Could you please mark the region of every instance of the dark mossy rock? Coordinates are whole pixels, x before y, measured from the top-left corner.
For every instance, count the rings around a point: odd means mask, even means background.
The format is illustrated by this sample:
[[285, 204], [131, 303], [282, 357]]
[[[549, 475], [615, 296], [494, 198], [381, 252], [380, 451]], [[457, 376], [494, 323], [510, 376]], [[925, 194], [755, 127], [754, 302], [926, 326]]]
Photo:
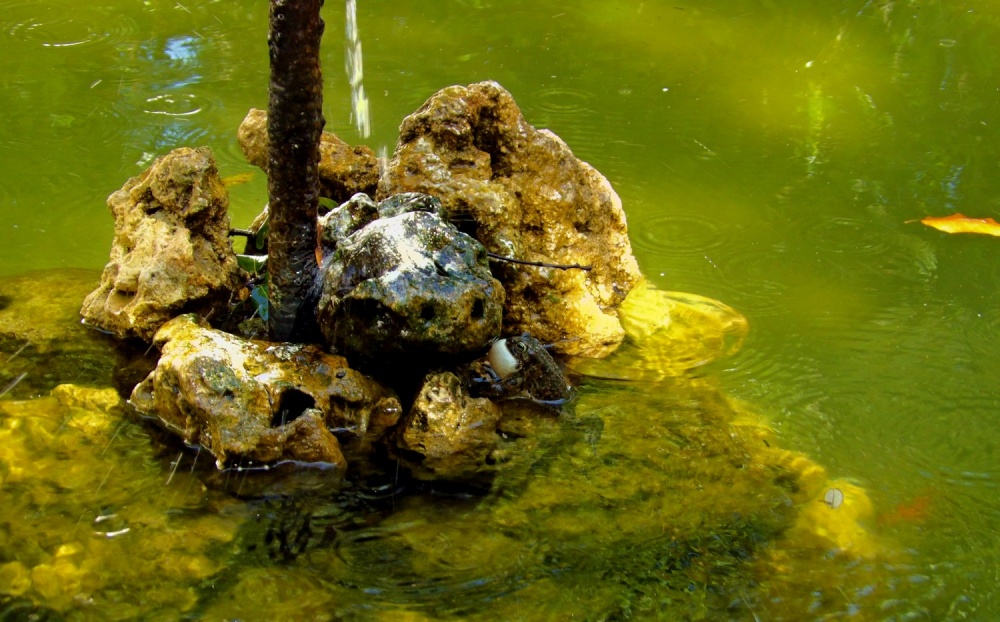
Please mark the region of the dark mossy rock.
[[371, 221], [341, 239], [335, 239], [348, 230], [352, 211], [371, 213], [350, 203], [331, 213], [326, 221], [337, 224], [339, 234], [320, 235], [336, 243], [336, 251], [323, 263], [322, 290], [317, 310], [319, 324], [329, 348], [365, 365], [376, 367], [392, 366], [398, 357], [420, 357], [425, 370], [435, 361], [478, 352], [499, 335], [504, 297], [502, 286], [490, 273], [486, 251], [478, 242], [435, 214], [433, 202], [410, 197], [391, 202], [382, 212], [397, 214]]

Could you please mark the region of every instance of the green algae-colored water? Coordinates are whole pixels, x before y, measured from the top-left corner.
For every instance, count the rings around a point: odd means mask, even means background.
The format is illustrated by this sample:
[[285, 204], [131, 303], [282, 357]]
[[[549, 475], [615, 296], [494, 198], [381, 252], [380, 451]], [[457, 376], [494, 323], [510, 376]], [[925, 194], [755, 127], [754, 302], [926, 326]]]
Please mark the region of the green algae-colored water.
[[[0, 605], [6, 613], [84, 619], [667, 619], [997, 619], [997, 595], [1000, 433], [997, 428], [1000, 313], [996, 264], [1000, 239], [943, 234], [910, 221], [928, 215], [1000, 216], [997, 76], [1000, 9], [992, 2], [584, 2], [452, 0], [431, 3], [370, 1], [357, 7], [374, 131], [367, 144], [392, 148], [398, 122], [441, 86], [495, 79], [513, 93], [530, 124], [551, 129], [611, 180], [624, 202], [639, 264], [655, 286], [718, 298], [746, 315], [751, 331], [741, 351], [694, 375], [655, 384], [586, 383], [576, 412], [543, 431], [548, 446], [527, 469], [506, 473], [486, 496], [397, 489], [393, 480], [327, 491], [263, 500], [247, 493], [254, 477], [232, 472], [208, 481], [208, 459], [150, 439], [149, 429], [121, 417], [108, 394], [49, 389], [61, 383], [99, 384], [107, 345], [65, 326], [50, 342], [24, 328], [26, 343], [3, 343], [0, 380], [25, 379], [0, 401]], [[266, 104], [266, 2], [0, 0], [0, 165], [0, 274], [5, 281], [3, 306], [42, 323], [41, 307], [14, 305], [33, 288], [19, 276], [33, 270], [67, 269], [28, 281], [52, 298], [83, 297], [106, 260], [113, 226], [103, 200], [153, 158], [176, 146], [210, 145], [225, 176], [253, 172], [239, 153], [234, 132], [249, 107]], [[873, 507], [838, 552], [819, 536], [801, 490], [820, 466], [845, 495], [844, 512], [865, 495]], [[325, 54], [327, 127], [357, 144], [343, 64], [343, 5], [327, 0]], [[266, 200], [265, 180], [258, 171], [249, 183], [230, 187], [234, 223], [247, 224]], [[763, 416], [774, 432], [741, 421]]]

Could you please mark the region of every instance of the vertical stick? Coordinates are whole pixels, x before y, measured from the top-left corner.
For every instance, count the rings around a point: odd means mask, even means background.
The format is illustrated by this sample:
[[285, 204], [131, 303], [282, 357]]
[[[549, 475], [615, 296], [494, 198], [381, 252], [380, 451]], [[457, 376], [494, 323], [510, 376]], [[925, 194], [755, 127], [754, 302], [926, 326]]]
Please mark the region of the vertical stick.
[[318, 269], [316, 262], [316, 223], [320, 187], [318, 170], [320, 137], [325, 121], [322, 115], [322, 79], [319, 56], [321, 39], [324, 27], [320, 14], [321, 0], [270, 0], [270, 22], [268, 40], [270, 60], [270, 78], [268, 115], [269, 155], [268, 183], [270, 214], [268, 247], [269, 289], [269, 331], [272, 339], [278, 341], [310, 341], [316, 334], [314, 303], [310, 295]]

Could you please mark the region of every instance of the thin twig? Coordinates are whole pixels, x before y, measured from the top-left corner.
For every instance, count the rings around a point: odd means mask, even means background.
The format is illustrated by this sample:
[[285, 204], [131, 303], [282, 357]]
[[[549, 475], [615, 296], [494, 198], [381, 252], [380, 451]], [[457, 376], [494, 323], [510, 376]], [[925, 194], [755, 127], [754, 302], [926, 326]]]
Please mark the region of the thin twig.
[[8, 363], [21, 353], [24, 349], [30, 345], [30, 342], [26, 342], [16, 351], [7, 359], [6, 363]]
[[594, 266], [575, 264], [557, 264], [517, 259], [496, 254], [495, 253], [487, 252], [488, 257], [492, 259], [526, 265], [551, 268], [564, 269], [578, 269], [588, 271], [592, 270]]
[[10, 391], [18, 384], [27, 376], [27, 372], [23, 372], [7, 385], [0, 393], [0, 397], [1, 397]]

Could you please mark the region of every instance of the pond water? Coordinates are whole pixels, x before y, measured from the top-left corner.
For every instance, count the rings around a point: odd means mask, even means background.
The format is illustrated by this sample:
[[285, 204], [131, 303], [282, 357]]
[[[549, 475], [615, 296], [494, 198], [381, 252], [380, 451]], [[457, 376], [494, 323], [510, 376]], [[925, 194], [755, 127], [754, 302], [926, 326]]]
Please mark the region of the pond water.
[[[53, 379], [53, 358], [39, 347], [7, 354], [3, 382], [27, 373], [24, 385], [5, 396], [0, 514], [0, 608], [58, 618], [233, 619], [566, 619], [808, 619], [857, 614], [863, 619], [998, 619], [1000, 394], [994, 383], [1000, 369], [999, 240], [941, 233], [911, 221], [958, 212], [983, 217], [1000, 215], [1000, 5], [986, 0], [644, 2], [601, 0], [451, 0], [435, 2], [364, 0], [357, 6], [373, 132], [366, 144], [392, 150], [399, 122], [442, 86], [495, 79], [513, 94], [530, 124], [551, 129], [610, 180], [623, 200], [639, 265], [654, 286], [716, 298], [746, 315], [751, 331], [741, 350], [682, 382], [585, 385], [574, 421], [555, 432], [557, 449], [486, 498], [452, 491], [399, 495], [376, 487], [252, 503], [203, 483], [195, 454], [151, 448], [149, 430], [134, 422], [66, 415], [84, 398], [48, 394], [52, 385], [98, 378], [101, 370], [76, 369]], [[250, 181], [230, 188], [233, 224], [246, 226], [266, 201], [266, 180], [238, 152], [236, 129], [249, 108], [267, 105], [266, 1], [0, 0], [0, 166], [0, 275], [10, 283], [29, 271], [48, 270], [52, 286], [82, 299], [106, 261], [113, 226], [104, 198], [172, 147], [209, 145], [224, 176], [252, 173]], [[664, 434], [679, 448], [685, 413], [718, 413], [725, 401], [768, 422], [767, 445], [803, 453], [846, 495], [866, 495], [873, 511], [859, 520], [880, 555], [839, 555], [818, 547], [773, 545], [790, 509], [770, 507], [749, 486], [693, 503], [701, 515], [675, 511], [700, 490], [691, 481], [717, 472], [702, 464], [680, 472], [654, 458]], [[344, 69], [343, 4], [327, 1], [324, 56], [327, 128], [358, 144]], [[702, 522], [704, 542], [679, 527]], [[681, 555], [669, 534], [688, 533]], [[619, 425], [633, 411], [646, 419]]]

